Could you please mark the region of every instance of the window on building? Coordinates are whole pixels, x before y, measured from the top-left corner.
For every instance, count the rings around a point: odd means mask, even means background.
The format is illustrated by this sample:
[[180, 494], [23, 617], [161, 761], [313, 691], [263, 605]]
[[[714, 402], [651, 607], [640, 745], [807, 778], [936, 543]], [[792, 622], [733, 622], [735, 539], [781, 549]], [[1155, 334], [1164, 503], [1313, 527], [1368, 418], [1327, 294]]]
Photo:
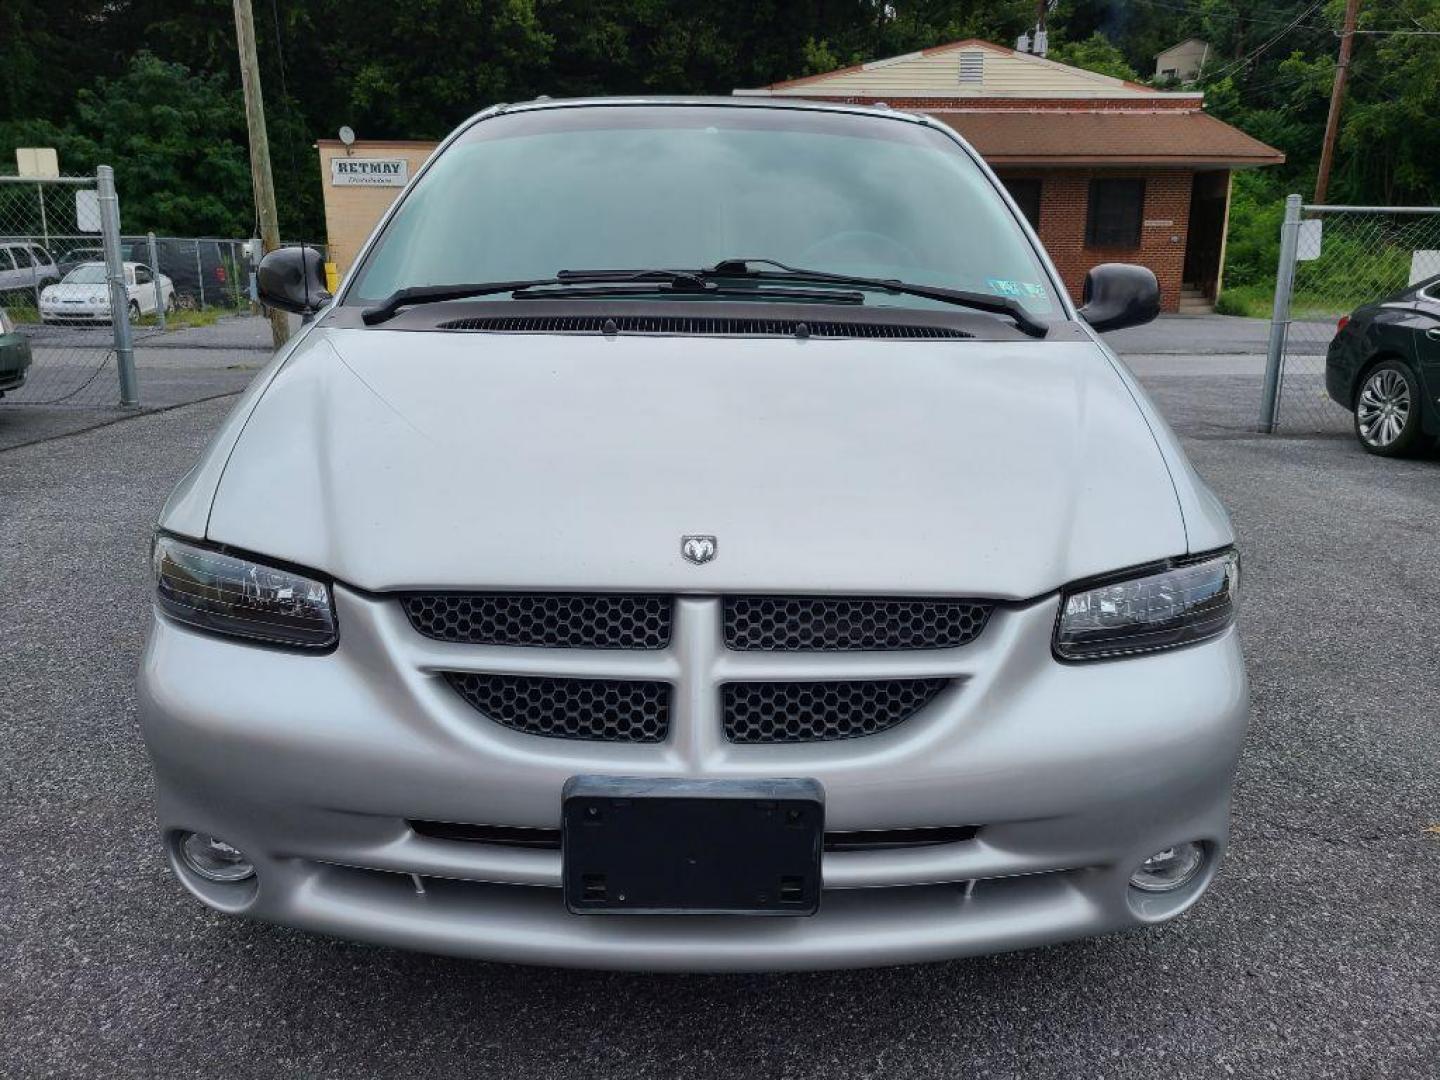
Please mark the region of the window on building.
[[1138, 247], [1140, 240], [1146, 181], [1142, 179], [1097, 179], [1090, 182], [1087, 218], [1086, 245], [1093, 247]]
[[1032, 227], [1038, 231], [1040, 227], [1040, 213], [1042, 180], [1038, 178], [1002, 178], [1003, 183]]

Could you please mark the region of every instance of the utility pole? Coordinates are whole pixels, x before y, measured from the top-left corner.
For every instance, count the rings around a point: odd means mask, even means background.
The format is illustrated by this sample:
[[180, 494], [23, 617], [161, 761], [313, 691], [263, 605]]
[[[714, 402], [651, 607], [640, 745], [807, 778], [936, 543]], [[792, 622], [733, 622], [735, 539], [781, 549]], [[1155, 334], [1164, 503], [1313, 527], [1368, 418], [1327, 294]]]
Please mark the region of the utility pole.
[[[234, 0], [235, 20], [249, 141], [253, 190], [260, 226], [260, 236], [264, 252], [268, 253], [281, 245], [256, 47], [253, 14], [250, 0]], [[284, 312], [271, 308], [270, 315], [273, 345], [278, 349], [289, 337], [288, 317]]]
[[1347, 0], [1337, 66], [1322, 147], [1314, 198], [1315, 204], [1324, 204], [1327, 199], [1329, 182], [1348, 76], [1359, 4], [1359, 0]]

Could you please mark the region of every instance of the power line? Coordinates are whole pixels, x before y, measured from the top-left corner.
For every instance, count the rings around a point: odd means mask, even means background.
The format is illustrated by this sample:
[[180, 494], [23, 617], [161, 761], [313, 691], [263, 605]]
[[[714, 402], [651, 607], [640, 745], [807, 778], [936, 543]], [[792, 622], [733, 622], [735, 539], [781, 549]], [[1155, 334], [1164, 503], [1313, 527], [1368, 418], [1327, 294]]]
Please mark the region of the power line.
[[[1340, 36], [1342, 29], [1330, 23], [1263, 18], [1248, 18], [1247, 25], [1269, 27], [1283, 26], [1317, 30]], [[1358, 35], [1379, 36], [1440, 36], [1440, 30], [1395, 28], [1391, 29], [1357, 29], [1353, 32]], [[1212, 10], [1185, 3], [1167, 2], [1163, 0], [1145, 0], [1149, 7], [1170, 10], [1200, 16], [1212, 14]]]
[[[1182, 3], [1168, 3], [1163, 0], [1147, 0], [1150, 6], [1201, 16], [1213, 13], [1205, 9]], [[1251, 18], [1246, 20], [1248, 25], [1264, 27], [1270, 27], [1296, 25], [1292, 20], [1263, 18], [1259, 19]], [[1297, 25], [1310, 29], [1332, 32], [1337, 28], [1327, 22], [1304, 22]], [[1301, 17], [1310, 13], [1306, 11]]]
[[282, 98], [289, 100], [288, 89], [286, 78], [286, 70], [283, 49], [283, 37], [280, 20], [278, 14], [278, 0], [271, 0], [272, 17], [276, 38], [276, 49], [281, 87]]
[[1215, 72], [1209, 73], [1209, 78], [1216, 79], [1221, 78], [1233, 71], [1255, 59], [1270, 48], [1297, 26], [1302, 20], [1320, 7], [1323, 0], [1317, 0], [1298, 15], [1279, 32], [1255, 49]]

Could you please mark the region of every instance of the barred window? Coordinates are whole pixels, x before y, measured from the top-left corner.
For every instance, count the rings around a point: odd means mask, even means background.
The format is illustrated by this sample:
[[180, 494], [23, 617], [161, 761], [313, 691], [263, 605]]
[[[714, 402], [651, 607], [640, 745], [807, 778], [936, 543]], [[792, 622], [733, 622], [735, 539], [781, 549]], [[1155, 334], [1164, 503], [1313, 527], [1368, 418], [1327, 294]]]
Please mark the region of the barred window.
[[1138, 247], [1140, 240], [1145, 191], [1144, 179], [1097, 179], [1090, 182], [1087, 218], [1086, 245], [1094, 247]]

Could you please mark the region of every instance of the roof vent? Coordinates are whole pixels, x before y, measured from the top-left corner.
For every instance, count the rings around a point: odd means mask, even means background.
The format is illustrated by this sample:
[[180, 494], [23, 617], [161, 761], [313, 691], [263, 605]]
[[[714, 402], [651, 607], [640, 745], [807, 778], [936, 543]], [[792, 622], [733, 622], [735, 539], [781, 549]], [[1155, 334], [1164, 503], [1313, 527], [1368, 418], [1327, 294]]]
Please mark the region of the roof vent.
[[980, 50], [967, 50], [959, 53], [959, 82], [963, 84], [979, 84], [983, 82], [983, 72], [984, 52]]

